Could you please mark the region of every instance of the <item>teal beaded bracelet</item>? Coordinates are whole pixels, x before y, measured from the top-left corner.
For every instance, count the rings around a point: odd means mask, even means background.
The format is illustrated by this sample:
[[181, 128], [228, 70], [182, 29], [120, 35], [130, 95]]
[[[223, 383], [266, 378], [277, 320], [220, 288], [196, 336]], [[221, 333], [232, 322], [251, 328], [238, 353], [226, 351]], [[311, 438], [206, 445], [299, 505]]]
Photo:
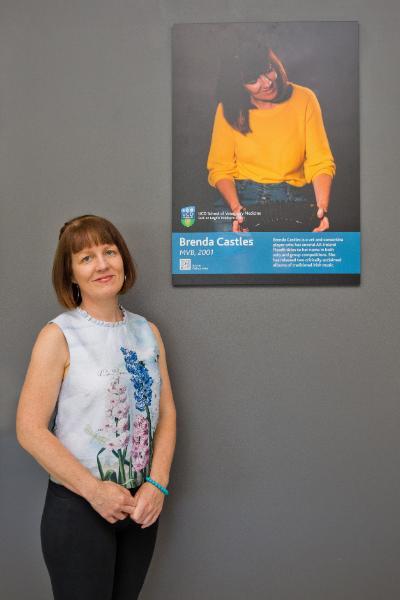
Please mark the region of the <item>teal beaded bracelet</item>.
[[166, 496], [170, 495], [169, 494], [169, 491], [164, 487], [160, 484], [151, 478], [150, 477], [146, 477], [146, 482], [148, 482], [155, 486], [157, 488]]

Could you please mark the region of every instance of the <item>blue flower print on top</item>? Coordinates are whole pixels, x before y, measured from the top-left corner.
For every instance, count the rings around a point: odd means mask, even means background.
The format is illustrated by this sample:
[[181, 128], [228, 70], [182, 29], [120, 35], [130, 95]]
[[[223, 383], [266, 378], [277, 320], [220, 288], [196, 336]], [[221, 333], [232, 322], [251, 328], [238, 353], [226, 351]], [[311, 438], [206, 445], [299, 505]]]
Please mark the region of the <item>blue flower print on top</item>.
[[124, 356], [125, 365], [127, 370], [131, 375], [130, 378], [134, 387], [134, 395], [136, 403], [136, 408], [140, 411], [144, 411], [151, 405], [152, 397], [152, 388], [153, 380], [148, 371], [143, 361], [139, 361], [136, 353], [123, 347], [120, 348]]

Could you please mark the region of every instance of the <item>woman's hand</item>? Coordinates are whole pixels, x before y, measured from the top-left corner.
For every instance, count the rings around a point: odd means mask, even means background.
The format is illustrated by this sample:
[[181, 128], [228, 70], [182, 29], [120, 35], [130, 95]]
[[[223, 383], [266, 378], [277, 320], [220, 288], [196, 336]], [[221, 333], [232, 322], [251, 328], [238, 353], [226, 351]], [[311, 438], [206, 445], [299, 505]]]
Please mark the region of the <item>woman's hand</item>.
[[329, 220], [327, 216], [323, 216], [325, 215], [324, 208], [320, 207], [317, 212], [317, 218], [321, 220], [319, 226], [313, 229], [313, 232], [320, 232], [325, 231], [329, 229]]
[[136, 503], [136, 507], [131, 516], [133, 520], [142, 526], [142, 529], [146, 528], [153, 524], [157, 519], [162, 510], [165, 497], [163, 493], [152, 484], [145, 482], [139, 489], [134, 498]]
[[129, 491], [125, 488], [111, 481], [97, 481], [95, 489], [90, 496], [86, 498], [93, 508], [106, 520], [110, 523], [115, 523], [119, 520], [123, 520], [128, 516], [133, 514], [136, 504], [136, 497], [132, 497]]
[[232, 223], [232, 231], [235, 232], [249, 232], [248, 228], [243, 228], [242, 225], [244, 221], [244, 217], [241, 211], [245, 210], [243, 206], [239, 205], [239, 207], [233, 212], [234, 216], [234, 219]]
[[248, 229], [242, 229], [241, 225], [243, 222], [243, 216], [240, 211], [245, 209], [240, 203], [238, 195], [235, 184], [233, 179], [221, 179], [214, 185], [223, 198], [227, 204], [234, 218], [232, 222], [232, 232], [248, 231]]
[[328, 211], [330, 200], [330, 194], [332, 182], [332, 176], [325, 173], [321, 173], [315, 177], [312, 182], [314, 190], [316, 202], [318, 208], [317, 213], [317, 218], [321, 220], [319, 226], [313, 229], [314, 232], [320, 232], [328, 230], [330, 225], [329, 222], [328, 217], [323, 215]]

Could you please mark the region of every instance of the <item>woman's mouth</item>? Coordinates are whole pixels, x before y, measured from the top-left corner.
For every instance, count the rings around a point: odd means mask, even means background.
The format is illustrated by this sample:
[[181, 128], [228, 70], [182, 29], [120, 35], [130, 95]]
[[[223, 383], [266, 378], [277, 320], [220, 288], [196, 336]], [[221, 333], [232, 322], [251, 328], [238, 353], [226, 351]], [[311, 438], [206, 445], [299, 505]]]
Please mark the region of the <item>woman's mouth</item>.
[[267, 87], [262, 89], [262, 92], [265, 93], [269, 93], [273, 91], [274, 91], [274, 86], [272, 83]]
[[113, 275], [109, 275], [95, 279], [96, 282], [102, 283], [106, 283], [112, 279], [113, 277]]

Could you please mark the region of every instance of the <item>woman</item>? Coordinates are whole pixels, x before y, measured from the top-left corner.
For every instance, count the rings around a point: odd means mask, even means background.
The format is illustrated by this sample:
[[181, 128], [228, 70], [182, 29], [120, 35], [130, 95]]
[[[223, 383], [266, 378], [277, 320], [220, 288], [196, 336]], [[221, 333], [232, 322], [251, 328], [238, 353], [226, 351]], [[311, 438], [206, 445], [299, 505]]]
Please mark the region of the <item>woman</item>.
[[[61, 229], [53, 266], [53, 284], [59, 301], [67, 310], [44, 327], [37, 338], [21, 395], [17, 415], [17, 434], [19, 442], [49, 473], [50, 477], [41, 526], [42, 549], [51, 580], [55, 600], [132, 600], [138, 597], [153, 553], [159, 516], [166, 494], [175, 443], [175, 409], [168, 375], [164, 348], [158, 329], [144, 318], [129, 312], [119, 305], [118, 298], [133, 286], [136, 275], [131, 256], [124, 240], [114, 225], [105, 219], [90, 214], [68, 221]], [[55, 410], [56, 416], [50, 432], [48, 425]]]
[[[283, 65], [271, 49], [245, 46], [222, 68], [218, 93], [220, 101], [216, 112], [207, 166], [209, 171], [209, 183], [217, 188], [227, 208], [219, 211], [219, 219], [216, 223], [216, 230], [273, 230], [282, 231], [303, 230], [326, 231], [329, 227], [328, 209], [332, 179], [335, 173], [335, 165], [324, 127], [320, 106], [314, 93], [308, 88], [289, 82]], [[314, 189], [315, 203], [308, 200], [302, 187], [311, 182]]]

